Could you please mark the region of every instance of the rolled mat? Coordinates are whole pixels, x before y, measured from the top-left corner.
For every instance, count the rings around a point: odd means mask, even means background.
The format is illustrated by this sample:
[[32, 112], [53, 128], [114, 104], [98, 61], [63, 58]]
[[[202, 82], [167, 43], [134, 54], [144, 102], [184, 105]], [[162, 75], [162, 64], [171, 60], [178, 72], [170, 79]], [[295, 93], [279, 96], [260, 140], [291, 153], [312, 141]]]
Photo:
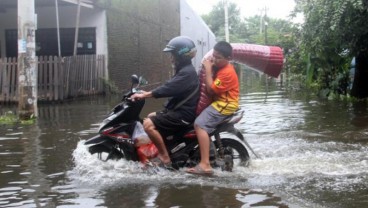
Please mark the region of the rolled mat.
[[233, 60], [238, 63], [244, 64], [257, 71], [259, 71], [276, 78], [280, 75], [283, 65], [283, 52], [280, 47], [272, 46], [267, 46], [251, 44], [234, 43], [230, 45], [232, 45], [233, 49]]

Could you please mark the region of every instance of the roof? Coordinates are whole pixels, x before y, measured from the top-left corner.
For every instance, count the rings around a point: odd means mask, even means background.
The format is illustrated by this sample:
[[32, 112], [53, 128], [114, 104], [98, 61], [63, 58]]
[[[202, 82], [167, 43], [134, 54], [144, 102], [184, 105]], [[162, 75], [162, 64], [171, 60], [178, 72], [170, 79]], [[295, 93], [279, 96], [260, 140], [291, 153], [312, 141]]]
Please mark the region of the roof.
[[[13, 9], [17, 8], [17, 0], [0, 0], [0, 12], [6, 12], [7, 9]], [[55, 6], [55, 0], [34, 0], [35, 2], [35, 7], [50, 7]], [[78, 2], [79, 0], [57, 0], [59, 6], [67, 6], [71, 4], [78, 4]], [[96, 0], [80, 0], [81, 5], [82, 6], [90, 8], [93, 8]]]

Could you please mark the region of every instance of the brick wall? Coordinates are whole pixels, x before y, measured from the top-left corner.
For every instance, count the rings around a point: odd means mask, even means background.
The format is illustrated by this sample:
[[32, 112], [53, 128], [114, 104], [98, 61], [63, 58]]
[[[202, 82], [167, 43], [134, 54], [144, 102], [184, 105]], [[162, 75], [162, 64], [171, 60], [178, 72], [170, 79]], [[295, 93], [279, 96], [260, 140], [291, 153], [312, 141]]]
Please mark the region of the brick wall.
[[109, 77], [121, 90], [126, 89], [130, 86], [130, 75], [134, 73], [143, 76], [152, 84], [159, 82], [163, 82], [169, 78], [172, 72], [168, 56], [162, 50], [170, 39], [180, 34], [180, 0], [107, 0], [103, 1], [99, 0], [100, 6], [106, 9], [107, 19], [108, 53], [108, 61]]

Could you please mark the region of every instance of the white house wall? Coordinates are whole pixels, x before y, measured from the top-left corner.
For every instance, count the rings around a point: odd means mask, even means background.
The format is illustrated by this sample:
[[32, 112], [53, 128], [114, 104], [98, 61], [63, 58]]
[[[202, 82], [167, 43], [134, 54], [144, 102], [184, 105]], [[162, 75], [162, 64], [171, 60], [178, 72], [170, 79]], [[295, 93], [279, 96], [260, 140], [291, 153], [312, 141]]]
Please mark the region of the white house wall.
[[[80, 27], [96, 27], [96, 54], [103, 54], [107, 55], [107, 36], [106, 19], [106, 15], [105, 10], [85, 8], [86, 7], [81, 7], [80, 20]], [[10, 29], [17, 29], [17, 9], [8, 9], [6, 13], [0, 13], [0, 33], [1, 55], [3, 57], [5, 57], [5, 30]], [[36, 6], [37, 20], [37, 28], [56, 28], [56, 11], [55, 7], [47, 7], [37, 8]], [[77, 6], [72, 4], [68, 6], [59, 7], [59, 22], [60, 28], [73, 28], [76, 26]]]
[[208, 51], [212, 49], [216, 42], [216, 37], [203, 20], [199, 15], [195, 13], [191, 7], [187, 4], [186, 0], [180, 0], [180, 9], [181, 29], [180, 34], [192, 38], [195, 42], [197, 49], [197, 54], [193, 62], [194, 66], [198, 69], [200, 67], [201, 61], [203, 57]]

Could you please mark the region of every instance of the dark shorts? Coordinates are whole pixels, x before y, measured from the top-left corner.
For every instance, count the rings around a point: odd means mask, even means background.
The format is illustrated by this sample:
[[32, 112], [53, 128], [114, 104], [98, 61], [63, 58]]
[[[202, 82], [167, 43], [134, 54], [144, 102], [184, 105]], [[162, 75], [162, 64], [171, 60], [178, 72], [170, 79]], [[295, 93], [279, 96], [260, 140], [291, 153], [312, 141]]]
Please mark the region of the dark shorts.
[[172, 135], [181, 130], [191, 125], [191, 123], [189, 123], [181, 119], [181, 117], [178, 113], [171, 111], [159, 111], [161, 112], [156, 112], [156, 116], [150, 117], [150, 118], [155, 126], [155, 127], [160, 133], [163, 137], [168, 137], [166, 136]]

